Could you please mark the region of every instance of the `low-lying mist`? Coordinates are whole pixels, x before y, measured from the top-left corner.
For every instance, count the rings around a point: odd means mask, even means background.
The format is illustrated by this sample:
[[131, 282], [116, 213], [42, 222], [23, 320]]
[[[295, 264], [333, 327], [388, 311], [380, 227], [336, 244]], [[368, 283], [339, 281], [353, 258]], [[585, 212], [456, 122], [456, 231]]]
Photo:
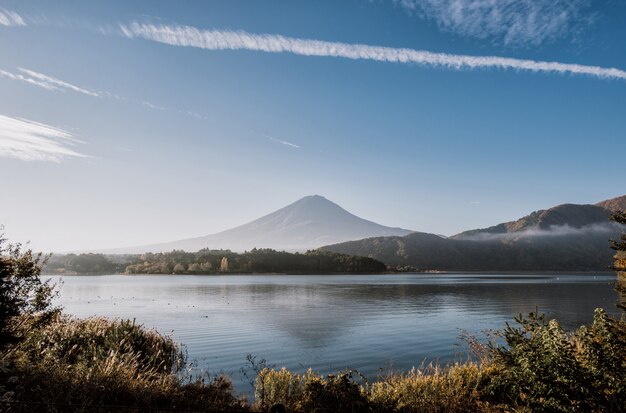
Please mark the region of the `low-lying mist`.
[[618, 234], [625, 229], [625, 226], [612, 222], [599, 223], [578, 227], [574, 227], [567, 225], [552, 225], [547, 228], [541, 228], [537, 227], [529, 228], [519, 231], [504, 233], [492, 233], [484, 232], [463, 237], [463, 240], [476, 241], [488, 241], [509, 240], [525, 238], [552, 237], [575, 236], [585, 236], [605, 234], [608, 238], [612, 234]]

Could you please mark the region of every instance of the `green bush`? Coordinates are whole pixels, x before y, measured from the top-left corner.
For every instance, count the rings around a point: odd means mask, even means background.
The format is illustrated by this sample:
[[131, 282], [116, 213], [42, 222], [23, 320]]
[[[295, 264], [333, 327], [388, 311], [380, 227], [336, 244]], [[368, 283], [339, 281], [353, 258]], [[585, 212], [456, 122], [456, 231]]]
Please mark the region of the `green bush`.
[[527, 408], [533, 411], [558, 412], [603, 411], [617, 412], [626, 411], [626, 323], [609, 317], [603, 309], [596, 309], [591, 327], [583, 326], [573, 333], [565, 333], [556, 320], [546, 321], [544, 317], [531, 313], [528, 318], [520, 317], [516, 319], [520, 327], [507, 326], [501, 333], [506, 345], [492, 345], [490, 349], [493, 362], [500, 367], [481, 394], [485, 399], [515, 407]]

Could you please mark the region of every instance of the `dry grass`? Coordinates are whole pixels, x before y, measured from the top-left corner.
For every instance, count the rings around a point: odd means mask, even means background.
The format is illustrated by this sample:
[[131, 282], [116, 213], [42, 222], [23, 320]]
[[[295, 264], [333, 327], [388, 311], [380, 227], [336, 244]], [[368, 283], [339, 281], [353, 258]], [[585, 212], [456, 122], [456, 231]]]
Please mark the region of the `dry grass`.
[[310, 370], [303, 374], [293, 373], [284, 369], [263, 369], [257, 377], [254, 408], [265, 411], [274, 404], [281, 403], [291, 412], [358, 412], [362, 411], [379, 412], [427, 413], [434, 412], [496, 412], [501, 410], [480, 400], [480, 388], [497, 368], [493, 366], [483, 366], [473, 363], [457, 364], [451, 366], [443, 367], [432, 365], [419, 369], [413, 369], [407, 373], [393, 373], [370, 385], [357, 381], [355, 372], [346, 372], [324, 377]]
[[358, 383], [355, 378], [359, 373], [352, 371], [342, 372], [336, 375], [329, 375], [325, 378], [309, 369], [305, 374], [292, 373], [283, 368], [279, 370], [265, 368], [258, 374], [255, 387], [255, 399], [254, 408], [265, 411], [275, 404], [283, 404], [289, 412], [334, 412], [338, 413], [349, 412], [366, 412], [371, 410], [366, 388]]
[[[0, 389], [8, 400], [46, 403], [67, 406], [59, 411], [82, 411], [87, 406], [123, 406], [140, 409], [152, 408], [239, 410], [246, 407], [245, 403], [235, 398], [230, 380], [222, 376], [205, 380], [193, 378], [184, 372], [185, 358], [179, 346], [170, 338], [126, 320], [110, 320], [103, 318], [94, 318], [82, 320], [65, 317], [60, 317], [44, 328], [35, 329], [24, 335], [27, 339], [13, 350], [0, 373]], [[23, 406], [23, 411], [32, 411], [32, 406]], [[49, 407], [47, 411], [55, 411], [55, 407]], [[15, 405], [11, 411], [20, 411]]]
[[480, 390], [485, 382], [489, 380], [496, 368], [491, 365], [480, 365], [470, 362], [462, 364], [457, 363], [446, 367], [431, 365], [419, 369], [415, 368], [404, 374], [391, 374], [379, 382], [372, 384], [370, 392], [370, 400], [381, 411], [388, 411], [412, 413], [423, 412], [427, 413], [444, 412], [473, 412], [489, 410], [487, 405], [480, 401]]

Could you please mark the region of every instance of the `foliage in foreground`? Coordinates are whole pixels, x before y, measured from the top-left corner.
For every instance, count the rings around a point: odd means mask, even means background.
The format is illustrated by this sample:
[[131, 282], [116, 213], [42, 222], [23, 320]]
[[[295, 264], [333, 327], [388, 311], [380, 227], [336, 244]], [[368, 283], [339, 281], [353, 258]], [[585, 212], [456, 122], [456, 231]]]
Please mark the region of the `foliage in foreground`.
[[59, 310], [52, 307], [51, 302], [54, 295], [54, 286], [47, 282], [42, 282], [39, 277], [41, 271], [41, 267], [45, 262], [45, 258], [40, 254], [35, 254], [30, 250], [23, 250], [20, 244], [14, 245], [8, 244], [0, 233], [0, 352], [8, 345], [17, 343], [22, 339], [21, 318], [25, 316], [37, 321], [38, 325], [45, 325]]
[[[93, 318], [83, 320], [60, 316], [44, 328], [24, 325], [26, 339], [15, 348], [0, 370], [0, 390], [4, 401], [23, 401], [46, 404], [38, 406], [38, 411], [58, 411], [61, 405], [63, 411], [105, 411], [112, 406], [124, 406], [133, 409], [217, 409], [225, 411], [244, 408], [245, 403], [235, 398], [231, 381], [225, 377], [209, 378], [208, 382], [193, 378], [184, 372], [185, 358], [179, 346], [170, 338], [126, 320], [110, 320], [102, 318]], [[33, 405], [12, 405], [11, 411], [33, 411]]]
[[626, 321], [610, 318], [603, 310], [597, 309], [591, 326], [583, 326], [572, 334], [565, 333], [555, 320], [547, 322], [542, 317], [532, 314], [527, 318], [517, 318], [518, 327], [509, 326], [499, 333], [503, 344], [485, 344], [483, 349], [486, 356], [479, 362], [457, 363], [446, 367], [430, 366], [405, 373], [390, 375], [370, 385], [358, 383], [352, 371], [325, 378], [310, 371], [301, 375], [284, 370], [263, 369], [257, 377], [255, 406], [263, 410], [275, 403], [282, 403], [294, 412], [356, 412], [360, 411], [417, 413], [422, 412], [489, 412], [510, 411], [535, 412], [626, 412]]
[[494, 364], [499, 367], [499, 372], [486, 386], [484, 394], [487, 399], [513, 406], [522, 406], [534, 411], [571, 412], [586, 411], [606, 411], [617, 412], [626, 411], [626, 321], [610, 318], [604, 310], [596, 309], [592, 325], [580, 327], [573, 335], [565, 333], [556, 320], [546, 321], [543, 316], [531, 314], [529, 318], [517, 318], [519, 327], [508, 326], [501, 333], [508, 346], [491, 346], [490, 353]]
[[413, 369], [407, 373], [391, 374], [372, 384], [364, 383], [362, 377], [355, 371], [342, 372], [337, 375], [329, 375], [325, 378], [310, 371], [303, 374], [292, 373], [286, 370], [264, 369], [258, 374], [255, 390], [255, 407], [263, 410], [276, 403], [284, 404], [288, 411], [299, 412], [407, 412], [458, 412], [491, 411], [489, 405], [480, 401], [478, 388], [493, 374], [493, 367], [482, 367], [475, 363], [454, 364], [444, 368], [431, 365], [420, 369]]

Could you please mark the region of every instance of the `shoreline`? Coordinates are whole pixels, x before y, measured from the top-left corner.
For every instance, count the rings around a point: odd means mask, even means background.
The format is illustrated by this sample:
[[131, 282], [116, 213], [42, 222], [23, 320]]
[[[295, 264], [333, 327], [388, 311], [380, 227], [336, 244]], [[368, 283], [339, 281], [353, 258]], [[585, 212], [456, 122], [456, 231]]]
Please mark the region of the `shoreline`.
[[181, 275], [204, 276], [226, 276], [230, 275], [234, 276], [241, 275], [344, 275], [348, 276], [357, 275], [427, 275], [431, 276], [436, 275], [461, 275], [465, 274], [470, 275], [600, 275], [604, 276], [609, 275], [615, 275], [615, 271], [515, 271], [419, 271], [397, 272], [294, 272], [244, 272], [222, 273], [113, 273], [109, 272], [87, 273], [76, 273], [72, 272], [62, 273], [41, 273], [41, 276], [93, 276], [116, 275], [134, 276], [145, 275], [153, 275], [174, 276]]

